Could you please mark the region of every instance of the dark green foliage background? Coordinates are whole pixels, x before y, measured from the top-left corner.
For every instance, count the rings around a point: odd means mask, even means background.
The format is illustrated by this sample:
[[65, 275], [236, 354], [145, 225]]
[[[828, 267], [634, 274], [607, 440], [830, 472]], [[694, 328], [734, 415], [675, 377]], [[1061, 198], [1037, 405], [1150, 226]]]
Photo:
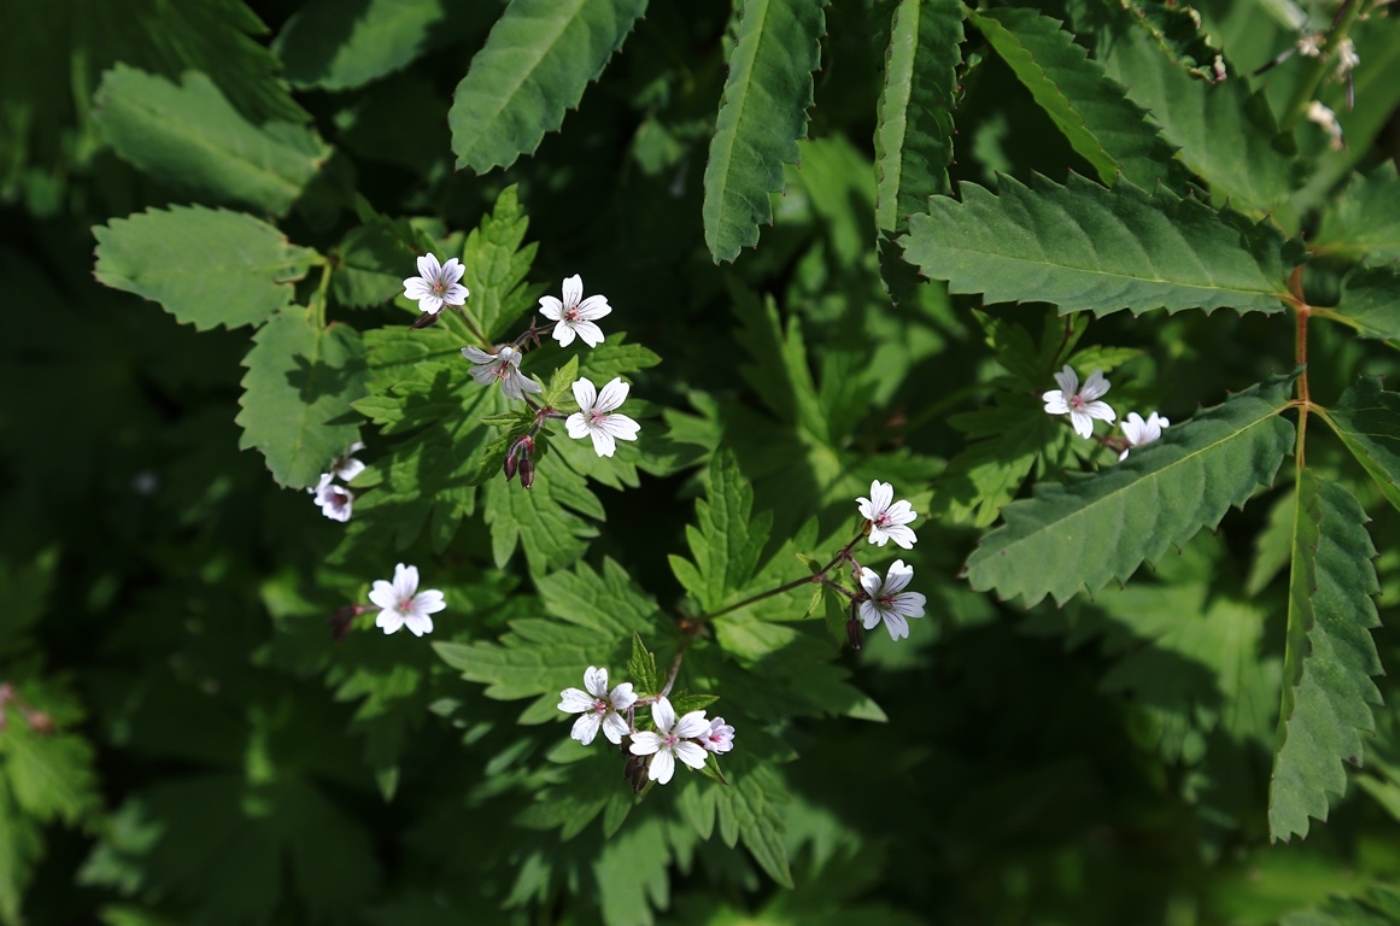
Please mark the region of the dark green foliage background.
[[[504, 3], [404, 2], [402, 16], [353, 35], [371, 0], [53, 0], [0, 5], [0, 26], [13, 44], [0, 69], [0, 418], [0, 676], [59, 722], [55, 738], [29, 734], [12, 708], [0, 754], [0, 923], [147, 925], [174, 923], [653, 923], [1047, 924], [1399, 922], [1400, 846], [1400, 726], [1381, 708], [1363, 772], [1306, 840], [1270, 845], [1267, 810], [1289, 578], [1270, 511], [1292, 498], [1285, 483], [1140, 571], [1128, 587], [1026, 607], [970, 591], [957, 573], [1005, 498], [982, 510], [934, 479], [973, 438], [949, 417], [987, 407], [1001, 373], [976, 314], [981, 299], [925, 282], [894, 305], [882, 286], [872, 158], [892, 2], [837, 0], [828, 7], [807, 135], [756, 248], [717, 266], [702, 230], [702, 177], [737, 26], [727, 2], [655, 0], [564, 125], [505, 171], [455, 170], [451, 97]], [[132, 166], [89, 114], [103, 71], [118, 62], [169, 78], [202, 69], [252, 122], [309, 119], [334, 152], [294, 203], [230, 198], [325, 255], [361, 224], [355, 194], [383, 216], [428, 216], [437, 235], [471, 231], [514, 184], [539, 248], [528, 282], [551, 291], [572, 272], [614, 305], [609, 327], [663, 360], [632, 375], [652, 455], [636, 488], [591, 487], [607, 515], [582, 560], [599, 571], [610, 558], [668, 615], [682, 606], [667, 554], [684, 554], [706, 461], [727, 447], [773, 525], [765, 556], [777, 553], [815, 513], [819, 537], [847, 539], [871, 478], [890, 479], [921, 511], [915, 563], [930, 613], [898, 648], [876, 631], [862, 654], [841, 653], [815, 628], [791, 674], [845, 671], [878, 710], [772, 690], [753, 666], [714, 709], [739, 725], [733, 768], [779, 767], [791, 800], [779, 807], [794, 889], [777, 886], [747, 849], [697, 837], [691, 814], [708, 780], [657, 789], [607, 838], [601, 820], [562, 840], [575, 803], [626, 791], [619, 760], [570, 777], [566, 726], [517, 724], [525, 702], [492, 700], [418, 639], [360, 628], [335, 644], [325, 619], [405, 560], [448, 596], [434, 639], [463, 647], [500, 640], [510, 620], [544, 615], [541, 596], [570, 600], [519, 552], [498, 569], [482, 502], [441, 550], [427, 534], [402, 551], [388, 530], [344, 552], [346, 527], [323, 518], [303, 492], [278, 488], [236, 423], [251, 332], [173, 315], [93, 280], [94, 228], [143, 210], [226, 203]], [[1119, 410], [1158, 408], [1177, 422], [1294, 365], [1290, 315], [1116, 312], [1092, 322], [1081, 346], [1102, 349]], [[969, 25], [951, 177], [988, 186], [1098, 175]], [[1400, 35], [1374, 24], [1358, 106], [1371, 131], [1340, 165], [1308, 125], [1297, 136], [1335, 180], [1395, 157]], [[1397, 516], [1334, 439], [1317, 437], [1308, 461], [1349, 484], [1373, 519], [1383, 626], [1397, 620]], [[1330, 404], [1356, 376], [1394, 370], [1394, 348], [1314, 323], [1312, 391]], [[1291, 43], [1258, 4], [1211, 2], [1201, 8], [1239, 76]], [[364, 332], [412, 319], [348, 275], [335, 280], [329, 317]], [[1027, 300], [989, 313], [1053, 344], [1061, 329], [1053, 307]], [[36, 806], [19, 789], [26, 749], [59, 775]], [[1043, 443], [1058, 434], [1023, 390], [1020, 425]], [[1039, 460], [1034, 477], [1052, 480], [1076, 452], [1065, 438]], [[1277, 108], [1295, 80], [1286, 65], [1258, 84]], [[717, 646], [694, 654], [693, 681], [724, 675]], [[294, 95], [260, 95], [253, 77], [279, 69]], [[1400, 665], [1392, 630], [1374, 633], [1385, 667]], [[316, 268], [291, 293], [304, 306], [320, 279]], [[787, 364], [776, 324], [807, 352]], [[648, 642], [667, 665], [676, 639], [661, 633]], [[815, 378], [816, 405], [794, 384], [794, 370]], [[386, 444], [367, 426], [371, 464]], [[1313, 208], [1336, 194], [1321, 182]]]

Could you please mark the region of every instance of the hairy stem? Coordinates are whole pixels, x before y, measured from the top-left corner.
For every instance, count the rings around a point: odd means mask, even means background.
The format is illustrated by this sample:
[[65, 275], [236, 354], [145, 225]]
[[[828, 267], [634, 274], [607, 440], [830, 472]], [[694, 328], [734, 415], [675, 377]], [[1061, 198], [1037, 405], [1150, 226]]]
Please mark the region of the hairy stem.
[[695, 619], [699, 623], [704, 623], [764, 599], [807, 585], [823, 581], [827, 572], [841, 563], [849, 559], [850, 552], [865, 534], [864, 529], [834, 556], [834, 558], [817, 573], [788, 582], [771, 589], [756, 594], [717, 611], [703, 615]]
[[1298, 382], [1299, 415], [1297, 447], [1296, 456], [1299, 467], [1303, 467], [1305, 455], [1306, 424], [1311, 402], [1310, 397], [1309, 372], [1307, 368], [1308, 356], [1308, 325], [1311, 309], [1304, 297], [1302, 281], [1303, 266], [1294, 267], [1289, 280], [1289, 288], [1296, 302], [1295, 357], [1296, 366], [1302, 367]]
[[1291, 132], [1299, 119], [1312, 101], [1329, 68], [1333, 66], [1333, 54], [1339, 45], [1346, 39], [1351, 27], [1356, 20], [1364, 4], [1363, 0], [1345, 0], [1335, 18], [1331, 29], [1318, 57], [1309, 60], [1303, 75], [1284, 112], [1280, 127], [1283, 132]]

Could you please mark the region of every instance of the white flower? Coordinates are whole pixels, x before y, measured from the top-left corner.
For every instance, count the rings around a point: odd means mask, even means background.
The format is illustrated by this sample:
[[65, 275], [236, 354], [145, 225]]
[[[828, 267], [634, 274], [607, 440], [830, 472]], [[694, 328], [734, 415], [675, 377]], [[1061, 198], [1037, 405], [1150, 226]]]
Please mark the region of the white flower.
[[705, 734], [710, 728], [703, 710], [692, 711], [677, 721], [675, 711], [667, 698], [661, 696], [652, 707], [652, 716], [657, 732], [639, 732], [632, 735], [630, 750], [633, 755], [652, 755], [647, 777], [664, 785], [672, 779], [676, 757], [694, 769], [702, 768], [706, 760], [706, 750], [691, 740]]
[[581, 713], [572, 728], [570, 736], [584, 745], [591, 743], [601, 727], [606, 738], [615, 745], [620, 745], [623, 737], [630, 732], [629, 722], [620, 714], [632, 706], [637, 700], [632, 683], [621, 683], [609, 692], [607, 669], [589, 666], [584, 676], [585, 690], [570, 688], [562, 691], [558, 709], [567, 713]]
[[[1154, 410], [1145, 421], [1137, 412], [1130, 413], [1121, 425], [1123, 434], [1130, 447], [1139, 447], [1152, 442], [1160, 438], [1162, 430], [1170, 425], [1169, 419], [1159, 416]], [[1128, 456], [1129, 450], [1124, 448], [1119, 457], [1120, 462]]]
[[365, 449], [365, 444], [360, 441], [354, 441], [342, 457], [333, 463], [333, 475], [343, 481], [348, 483], [365, 470], [366, 465], [352, 455], [359, 451]]
[[498, 379], [507, 398], [520, 399], [527, 393], [539, 393], [542, 387], [536, 382], [524, 376], [519, 370], [522, 353], [512, 345], [503, 345], [494, 354], [475, 347], [462, 347], [462, 354], [475, 365], [469, 373], [478, 384], [486, 385]]
[[1332, 150], [1342, 150], [1345, 146], [1342, 127], [1334, 111], [1315, 99], [1309, 105], [1306, 111], [1306, 117], [1323, 129], [1329, 137], [1329, 145]]
[[574, 383], [572, 389], [580, 411], [569, 416], [565, 424], [570, 437], [576, 439], [591, 437], [595, 450], [600, 457], [612, 457], [616, 451], [616, 439], [635, 441], [640, 425], [628, 416], [614, 413], [628, 397], [630, 386], [621, 382], [620, 377], [614, 377], [598, 392], [590, 380], [582, 378]]
[[1042, 397], [1045, 412], [1054, 415], [1069, 414], [1075, 431], [1085, 438], [1091, 438], [1093, 430], [1093, 418], [1113, 423], [1117, 415], [1108, 404], [1097, 400], [1109, 391], [1110, 385], [1104, 378], [1101, 370], [1094, 370], [1081, 389], [1075, 372], [1067, 363], [1061, 372], [1053, 376], [1062, 389], [1045, 392]]
[[346, 523], [351, 515], [354, 496], [348, 488], [332, 483], [333, 474], [327, 473], [322, 475], [318, 484], [314, 489], [315, 501], [326, 517]]
[[733, 726], [725, 723], [724, 718], [716, 717], [711, 720], [709, 730], [703, 733], [700, 738], [701, 745], [708, 751], [716, 753], [725, 753], [732, 750], [735, 731]]
[[882, 547], [888, 539], [904, 549], [911, 549], [917, 538], [912, 530], [906, 525], [917, 517], [907, 500], [893, 501], [893, 492], [891, 483], [872, 481], [869, 499], [860, 496], [857, 500], [860, 513], [870, 524], [869, 541]]
[[418, 302], [421, 312], [437, 315], [445, 305], [463, 305], [470, 294], [468, 289], [458, 282], [464, 274], [465, 268], [456, 257], [441, 265], [435, 255], [430, 253], [416, 259], [420, 275], [403, 280], [405, 297]]
[[417, 567], [397, 564], [393, 582], [376, 580], [369, 595], [370, 601], [381, 609], [375, 624], [387, 634], [394, 633], [405, 625], [416, 637], [433, 631], [433, 622], [430, 615], [446, 608], [445, 600], [442, 591], [431, 588], [417, 593], [419, 578]]
[[539, 311], [548, 318], [557, 322], [552, 335], [562, 347], [571, 344], [576, 335], [592, 348], [604, 341], [604, 335], [594, 321], [612, 312], [605, 296], [595, 295], [582, 300], [583, 289], [580, 275], [575, 275], [565, 279], [562, 284], [563, 300], [550, 296], [541, 296]]
[[860, 612], [864, 628], [870, 631], [883, 619], [893, 641], [910, 636], [907, 617], [919, 618], [924, 617], [925, 595], [915, 592], [903, 592], [913, 577], [912, 567], [906, 566], [902, 560], [896, 560], [890, 567], [884, 580], [871, 568], [862, 568], [859, 581], [869, 600], [860, 602]]

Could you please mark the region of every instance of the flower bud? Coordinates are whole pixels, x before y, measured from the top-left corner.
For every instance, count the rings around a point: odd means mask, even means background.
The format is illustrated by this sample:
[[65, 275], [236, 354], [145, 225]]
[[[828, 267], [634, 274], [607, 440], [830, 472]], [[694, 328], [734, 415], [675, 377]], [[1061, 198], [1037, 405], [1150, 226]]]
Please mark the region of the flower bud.
[[504, 462], [504, 473], [508, 482], [512, 480], [515, 476], [517, 471], [517, 459], [512, 453], [507, 455]]
[[359, 613], [358, 606], [351, 604], [338, 609], [328, 620], [334, 641], [339, 642], [343, 639], [352, 627], [354, 617]]
[[632, 755], [627, 759], [624, 775], [629, 782], [634, 793], [640, 793], [645, 787], [647, 780], [647, 773], [649, 757]]
[[863, 631], [860, 621], [852, 617], [847, 623], [846, 628], [848, 645], [852, 651], [857, 652], [861, 651], [863, 644]]
[[534, 482], [535, 472], [535, 466], [533, 460], [527, 457], [519, 462], [518, 470], [521, 484], [526, 490], [532, 488]]
[[436, 324], [439, 318], [439, 313], [423, 312], [410, 326], [410, 330], [418, 330], [430, 327]]

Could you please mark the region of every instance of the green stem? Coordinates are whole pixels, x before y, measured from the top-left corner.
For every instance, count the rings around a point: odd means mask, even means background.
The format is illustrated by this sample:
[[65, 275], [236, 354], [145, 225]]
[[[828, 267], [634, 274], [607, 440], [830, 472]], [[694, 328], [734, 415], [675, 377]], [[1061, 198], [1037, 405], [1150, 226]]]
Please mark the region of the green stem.
[[1291, 132], [1312, 101], [1329, 68], [1333, 66], [1333, 52], [1346, 39], [1350, 29], [1358, 17], [1365, 0], [1344, 0], [1325, 43], [1317, 57], [1309, 60], [1307, 68], [1284, 112], [1280, 127], [1284, 133]]
[[703, 615], [695, 619], [699, 623], [704, 623], [762, 600], [806, 585], [823, 581], [826, 573], [846, 559], [854, 547], [865, 535], [864, 530], [838, 552], [832, 560], [818, 572], [784, 584], [749, 597], [715, 612]]

